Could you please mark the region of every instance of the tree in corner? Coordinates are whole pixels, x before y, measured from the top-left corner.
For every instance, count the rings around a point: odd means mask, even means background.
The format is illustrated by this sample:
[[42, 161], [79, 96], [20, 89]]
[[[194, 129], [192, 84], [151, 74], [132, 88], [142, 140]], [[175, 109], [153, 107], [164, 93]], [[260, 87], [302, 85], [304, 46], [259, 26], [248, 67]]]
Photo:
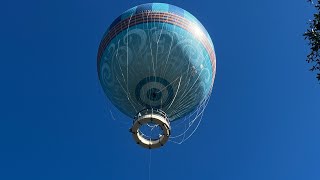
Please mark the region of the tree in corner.
[[312, 0], [306, 0], [310, 3], [314, 5], [316, 9], [316, 13], [314, 13], [313, 17], [314, 19], [309, 21], [309, 27], [305, 33], [303, 35], [309, 42], [311, 52], [307, 55], [307, 59], [306, 60], [307, 62], [312, 64], [312, 66], [309, 70], [317, 72], [317, 78], [319, 82], [320, 80], [320, 0], [316, 0], [318, 1], [314, 3]]

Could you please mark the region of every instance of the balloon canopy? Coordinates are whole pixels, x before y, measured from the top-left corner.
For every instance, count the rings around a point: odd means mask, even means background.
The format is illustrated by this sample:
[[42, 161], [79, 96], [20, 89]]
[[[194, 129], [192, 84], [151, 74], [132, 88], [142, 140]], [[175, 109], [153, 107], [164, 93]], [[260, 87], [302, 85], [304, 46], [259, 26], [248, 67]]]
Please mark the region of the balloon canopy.
[[213, 43], [208, 33], [199, 21], [192, 15], [188, 12], [178, 7], [172, 5], [161, 3], [150, 3], [137, 6], [126, 11], [116, 18], [107, 30], [103, 37], [99, 47], [97, 62], [98, 76], [105, 93], [112, 103], [122, 112], [131, 118], [136, 117], [138, 113], [146, 109], [158, 109], [166, 113], [169, 122], [182, 118], [193, 111], [203, 102], [207, 99], [211, 91], [213, 85], [216, 68], [216, 62]]

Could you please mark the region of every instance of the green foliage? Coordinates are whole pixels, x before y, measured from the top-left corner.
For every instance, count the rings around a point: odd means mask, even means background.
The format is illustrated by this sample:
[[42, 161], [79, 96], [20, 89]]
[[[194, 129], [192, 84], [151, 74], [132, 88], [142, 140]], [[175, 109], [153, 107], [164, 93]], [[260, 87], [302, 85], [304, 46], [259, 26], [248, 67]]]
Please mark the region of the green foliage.
[[312, 64], [312, 66], [309, 70], [318, 72], [317, 74], [317, 78], [320, 82], [320, 51], [319, 53], [320, 47], [320, 0], [316, 0], [318, 1], [315, 3], [311, 0], [306, 0], [311, 3], [315, 6], [316, 10], [316, 14], [315, 12], [313, 16], [314, 19], [309, 21], [309, 27], [305, 33], [303, 35], [309, 42], [311, 52], [307, 56], [307, 62]]

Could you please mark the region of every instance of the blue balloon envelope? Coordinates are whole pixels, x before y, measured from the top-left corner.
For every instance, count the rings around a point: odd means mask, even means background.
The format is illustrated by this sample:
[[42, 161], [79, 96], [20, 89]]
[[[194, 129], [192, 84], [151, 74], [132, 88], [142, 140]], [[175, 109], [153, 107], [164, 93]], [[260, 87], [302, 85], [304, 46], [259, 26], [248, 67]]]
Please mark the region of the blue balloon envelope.
[[180, 119], [195, 110], [201, 103], [207, 99], [211, 91], [213, 85], [216, 68], [216, 60], [212, 41], [208, 33], [199, 21], [192, 15], [186, 11], [178, 7], [172, 5], [161, 3], [150, 3], [137, 6], [126, 11], [116, 18], [107, 30], [103, 37], [99, 47], [97, 62], [98, 75], [101, 84], [106, 95], [112, 103], [123, 113], [132, 118], [137, 116], [142, 110], [151, 109], [156, 109], [165, 112], [167, 119], [171, 122]]

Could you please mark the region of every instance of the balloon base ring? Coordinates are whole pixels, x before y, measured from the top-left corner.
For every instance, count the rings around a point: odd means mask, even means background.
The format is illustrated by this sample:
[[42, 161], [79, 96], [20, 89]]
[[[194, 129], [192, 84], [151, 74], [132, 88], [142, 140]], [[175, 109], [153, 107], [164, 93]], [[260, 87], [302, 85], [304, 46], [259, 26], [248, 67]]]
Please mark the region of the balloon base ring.
[[[130, 130], [134, 139], [136, 142], [138, 144], [145, 148], [151, 149], [156, 148], [158, 148], [162, 146], [168, 141], [170, 134], [170, 124], [168, 119], [166, 113], [159, 109], [146, 109], [141, 111], [134, 117], [134, 121], [131, 129]], [[145, 136], [140, 130], [140, 127], [147, 124], [150, 123], [155, 124], [155, 126], [160, 126], [162, 133], [158, 135], [160, 136], [157, 138], [153, 138]]]

